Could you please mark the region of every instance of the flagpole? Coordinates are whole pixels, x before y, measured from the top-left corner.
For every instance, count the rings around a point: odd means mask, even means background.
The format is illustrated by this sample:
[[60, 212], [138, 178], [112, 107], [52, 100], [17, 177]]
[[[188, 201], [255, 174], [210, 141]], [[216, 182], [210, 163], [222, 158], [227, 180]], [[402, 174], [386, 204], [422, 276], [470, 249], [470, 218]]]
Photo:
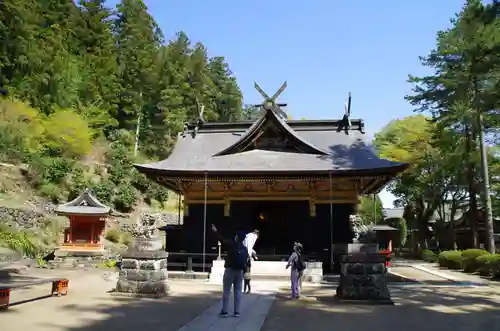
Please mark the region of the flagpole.
[[205, 272], [206, 252], [206, 238], [207, 218], [207, 189], [208, 185], [207, 180], [207, 172], [205, 172], [204, 187], [204, 207], [203, 228], [203, 254], [202, 259], [203, 265], [202, 269], [204, 273]]
[[332, 193], [332, 176], [330, 172], [329, 174], [329, 188], [330, 216], [330, 247], [329, 252], [330, 250], [330, 263], [333, 269], [333, 260], [334, 256], [333, 249], [333, 212]]

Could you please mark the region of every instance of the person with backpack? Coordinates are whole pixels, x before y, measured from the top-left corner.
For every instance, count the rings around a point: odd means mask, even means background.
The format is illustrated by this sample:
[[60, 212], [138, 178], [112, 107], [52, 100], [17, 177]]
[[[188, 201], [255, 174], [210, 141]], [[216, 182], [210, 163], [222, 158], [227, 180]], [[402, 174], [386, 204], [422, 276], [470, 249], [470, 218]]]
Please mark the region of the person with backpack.
[[286, 268], [287, 269], [291, 267], [291, 285], [292, 299], [300, 299], [301, 281], [305, 268], [305, 262], [303, 261], [302, 254], [303, 246], [300, 242], [295, 242], [293, 248], [293, 252], [290, 256], [287, 263]]
[[239, 318], [242, 293], [243, 279], [243, 275], [249, 259], [248, 250], [243, 244], [243, 240], [245, 239], [245, 232], [237, 232], [233, 240], [227, 240], [222, 237], [215, 226], [212, 224], [212, 230], [217, 236], [222, 243], [227, 252], [224, 265], [225, 269], [223, 277], [223, 284], [222, 307], [220, 314], [221, 317], [227, 317], [228, 315], [229, 301], [232, 287], [234, 292], [234, 316]]

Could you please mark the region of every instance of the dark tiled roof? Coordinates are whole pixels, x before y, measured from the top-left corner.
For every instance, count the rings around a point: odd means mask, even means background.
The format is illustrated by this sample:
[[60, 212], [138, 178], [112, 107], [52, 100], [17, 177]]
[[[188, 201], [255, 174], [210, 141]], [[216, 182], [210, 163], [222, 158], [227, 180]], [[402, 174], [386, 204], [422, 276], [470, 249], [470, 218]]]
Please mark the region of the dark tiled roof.
[[292, 138], [297, 140], [300, 144], [308, 149], [310, 153], [324, 155], [328, 154], [328, 151], [322, 150], [306, 140], [295, 132], [285, 121], [273, 111], [268, 111], [265, 115], [258, 118], [252, 126], [233, 144], [213, 156], [219, 156], [224, 155], [233, 154], [237, 152], [237, 148], [251, 141], [256, 138], [259, 132], [264, 125], [268, 122], [272, 122], [276, 126], [280, 127]]
[[73, 200], [64, 204], [57, 206], [55, 210], [56, 213], [62, 215], [107, 215], [111, 213], [111, 208], [103, 204], [95, 197], [91, 193], [89, 189], [86, 189], [83, 193]]
[[[142, 172], [149, 173], [165, 172], [173, 175], [177, 173], [182, 174], [210, 172], [231, 173], [254, 172], [322, 172], [343, 173], [362, 170], [383, 174], [394, 174], [405, 169], [407, 164], [394, 162], [378, 158], [370, 145], [365, 142], [361, 128], [363, 124], [361, 120], [351, 120], [352, 126], [348, 134], [343, 131], [338, 131], [340, 121], [332, 120], [311, 120], [287, 121], [279, 120], [278, 124], [290, 134], [311, 150], [311, 154], [262, 150], [252, 150], [239, 153], [230, 153], [232, 146], [252, 135], [262, 122], [266, 120], [261, 117], [255, 122], [248, 121], [233, 123], [207, 123], [195, 134], [180, 134], [171, 155], [165, 160], [156, 163], [136, 165], [137, 169]], [[267, 119], [273, 118], [267, 115]]]

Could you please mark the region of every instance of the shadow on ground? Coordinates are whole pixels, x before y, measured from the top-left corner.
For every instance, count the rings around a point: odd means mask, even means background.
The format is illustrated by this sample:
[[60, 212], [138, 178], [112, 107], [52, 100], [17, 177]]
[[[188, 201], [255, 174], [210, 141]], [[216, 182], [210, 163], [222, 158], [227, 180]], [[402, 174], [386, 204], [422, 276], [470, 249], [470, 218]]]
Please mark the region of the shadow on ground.
[[71, 327], [61, 327], [58, 323], [48, 326], [58, 330], [77, 331], [117, 331], [138, 330], [142, 331], [151, 330], [176, 330], [200, 314], [221, 297], [213, 292], [208, 294], [200, 295], [191, 294], [190, 295], [170, 297], [165, 299], [151, 299], [121, 298], [113, 297], [109, 305], [105, 306], [89, 307], [83, 308], [78, 305], [68, 305], [61, 307], [64, 313], [72, 316], [85, 315], [92, 315], [95, 319], [87, 319], [78, 325]]
[[423, 330], [430, 331], [437, 330], [442, 331], [446, 328], [455, 331], [495, 330], [500, 324], [500, 291], [491, 287], [471, 288], [439, 288], [427, 287], [403, 287], [391, 290], [396, 306], [383, 306], [343, 304], [337, 302], [334, 297], [334, 289], [318, 289], [305, 291], [306, 298], [298, 301], [287, 299], [288, 292], [282, 292], [276, 299], [262, 330], [267, 331], [275, 331], [296, 330], [299, 324], [301, 331], [339, 330], [344, 331]]
[[[116, 296], [107, 293], [113, 286], [114, 282], [106, 282], [98, 275], [87, 275], [73, 281], [70, 286], [70, 291], [67, 296], [42, 299], [26, 303], [22, 302], [6, 311], [0, 312], [0, 330], [5, 331], [30, 330], [45, 331], [120, 331], [137, 330], [141, 331], [154, 330], [170, 330], [175, 331], [203, 312], [220, 299], [220, 288], [207, 287], [205, 284], [193, 282], [171, 282], [172, 291], [168, 297], [159, 299], [139, 298]], [[21, 298], [22, 293], [30, 297], [37, 297], [44, 292], [44, 288], [34, 288], [17, 295]]]

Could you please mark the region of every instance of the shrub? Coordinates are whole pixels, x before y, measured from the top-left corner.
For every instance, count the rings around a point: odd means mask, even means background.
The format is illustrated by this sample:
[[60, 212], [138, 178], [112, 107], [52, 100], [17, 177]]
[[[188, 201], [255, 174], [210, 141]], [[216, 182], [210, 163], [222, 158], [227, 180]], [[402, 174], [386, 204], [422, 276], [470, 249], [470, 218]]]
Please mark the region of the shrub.
[[139, 191], [143, 193], [147, 192], [150, 186], [151, 182], [144, 174], [140, 173], [137, 171], [133, 171], [132, 174], [131, 184]]
[[117, 229], [111, 228], [105, 231], [105, 239], [111, 242], [115, 243], [119, 243], [121, 238], [121, 232]]
[[25, 256], [32, 258], [35, 258], [40, 255], [41, 251], [41, 247], [37, 243], [33, 236], [26, 232], [20, 232], [12, 231], [6, 227], [0, 224], [0, 247], [3, 246], [7, 247], [12, 250], [20, 253]]
[[120, 237], [120, 243], [128, 246], [131, 241], [132, 237], [131, 233], [127, 232], [123, 232]]
[[130, 177], [132, 177], [133, 166], [134, 160], [129, 148], [117, 142], [110, 144], [110, 148], [106, 154], [107, 168], [109, 178], [114, 184], [119, 184], [130, 181]]
[[437, 254], [432, 251], [428, 249], [424, 249], [421, 253], [421, 259], [427, 262], [436, 262], [438, 258]]
[[92, 192], [94, 193], [96, 198], [101, 202], [105, 204], [110, 204], [112, 201], [114, 190], [114, 186], [115, 186], [112, 182], [108, 181], [103, 181], [103, 182], [96, 184], [92, 185], [91, 188]]
[[19, 161], [28, 153], [35, 152], [40, 148], [41, 138], [43, 136], [44, 130], [39, 112], [35, 109], [19, 101], [11, 100], [0, 100], [0, 158], [5, 161]]
[[115, 195], [114, 202], [116, 209], [122, 212], [128, 212], [132, 210], [137, 200], [136, 193], [134, 189], [131, 185], [122, 184], [124, 185], [119, 186], [118, 190]]
[[500, 254], [495, 254], [494, 260], [492, 263], [492, 274], [493, 278], [498, 279], [500, 279]]
[[41, 196], [48, 198], [51, 201], [56, 204], [59, 203], [62, 193], [60, 187], [55, 184], [51, 183], [44, 183], [39, 186], [39, 191]]
[[97, 267], [106, 269], [111, 268], [115, 268], [117, 264], [117, 261], [113, 259], [108, 259], [110, 260], [102, 260], [99, 266]]
[[168, 200], [168, 190], [165, 188], [156, 183], [152, 182], [151, 182], [149, 188], [145, 194], [145, 199], [147, 203], [151, 204], [153, 199], [154, 200], [158, 201], [163, 207], [164, 203]]
[[51, 155], [72, 157], [73, 158], [79, 158], [89, 153], [92, 147], [92, 133], [87, 124], [87, 123], [79, 114], [72, 110], [58, 110], [50, 116], [44, 124], [46, 130], [45, 133], [45, 140], [44, 144], [47, 150]]
[[35, 153], [26, 158], [26, 162], [30, 165], [26, 174], [25, 175], [30, 183], [35, 187], [44, 183], [50, 183], [58, 185], [63, 183], [68, 175], [73, 171], [74, 161], [59, 157], [48, 157], [39, 153]]
[[500, 264], [500, 254], [489, 254], [485, 255], [477, 256], [476, 260], [476, 264], [478, 268], [479, 274], [483, 276], [492, 276], [499, 270]]
[[462, 269], [462, 252], [460, 251], [442, 251], [438, 256], [438, 262], [440, 267], [443, 267], [451, 269]]
[[462, 265], [464, 269], [465, 272], [475, 272], [478, 270], [479, 266], [476, 260], [478, 257], [490, 254], [486, 251], [481, 249], [468, 249], [462, 252]]

